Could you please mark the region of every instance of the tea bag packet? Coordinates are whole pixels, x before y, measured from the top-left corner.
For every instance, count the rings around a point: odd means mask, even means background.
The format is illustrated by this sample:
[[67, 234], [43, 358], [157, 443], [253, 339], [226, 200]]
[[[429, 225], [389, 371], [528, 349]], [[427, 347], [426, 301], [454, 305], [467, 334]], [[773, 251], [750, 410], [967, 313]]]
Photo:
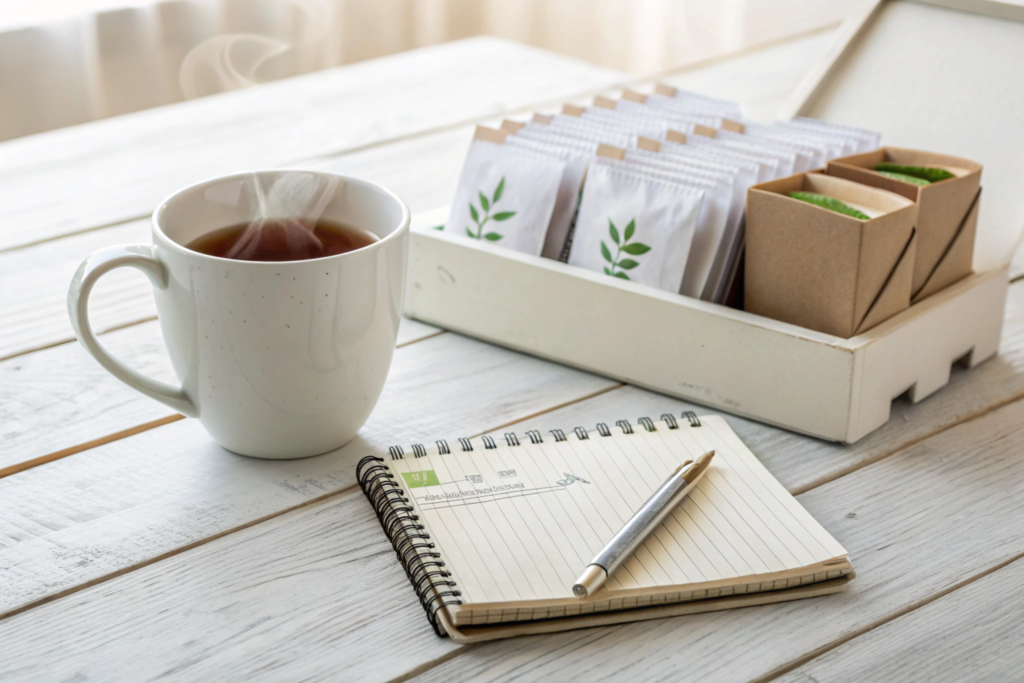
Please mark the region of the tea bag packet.
[[568, 264], [675, 293], [680, 289], [692, 239], [696, 228], [703, 197], [702, 191], [651, 174], [629, 171], [598, 158], [591, 165], [585, 185]]
[[673, 132], [681, 134], [691, 133], [698, 124], [668, 120], [661, 117], [635, 113], [627, 113], [591, 107], [582, 115], [583, 119], [597, 125], [625, 130], [632, 134], [655, 139], [663, 137]]
[[843, 124], [837, 124], [806, 117], [798, 117], [789, 121], [777, 122], [778, 126], [793, 127], [808, 130], [822, 130], [828, 132], [836, 132], [856, 138], [860, 143], [858, 153], [875, 150], [881, 146], [881, 132]]
[[[711, 265], [705, 281], [705, 291], [707, 287], [707, 280], [714, 277], [724, 258], [724, 254], [742, 229], [747, 191], [752, 185], [757, 184], [760, 167], [755, 163], [748, 160], [724, 159], [718, 158], [714, 160], [699, 158], [700, 152], [681, 144], [666, 141], [657, 143], [658, 149], [663, 155], [688, 159], [691, 164], [698, 163], [710, 165], [708, 169], [729, 173], [733, 179], [733, 198], [724, 232], [719, 240], [711, 246]], [[650, 141], [641, 138], [640, 144], [647, 147]]]
[[[690, 159], [696, 164], [701, 164], [709, 168], [713, 168], [733, 173], [736, 177], [736, 184], [741, 190], [745, 199], [746, 188], [757, 183], [762, 175], [762, 168], [768, 169], [773, 167], [766, 164], [760, 164], [755, 157], [742, 154], [733, 155], [716, 151], [711, 148], [702, 148], [668, 140], [652, 141], [658, 143], [657, 151], [670, 155]], [[645, 138], [639, 138], [638, 144], [641, 148], [648, 143]]]
[[794, 130], [776, 126], [750, 123], [745, 125], [744, 134], [752, 138], [767, 139], [780, 143], [787, 143], [791, 145], [801, 145], [820, 151], [824, 161], [846, 153], [846, 149], [852, 149], [855, 143], [851, 140], [845, 140], [839, 137], [827, 134]]
[[738, 103], [710, 97], [678, 89], [672, 86], [657, 84], [653, 94], [659, 96], [658, 100], [666, 106], [679, 108], [683, 110], [702, 111], [738, 121], [744, 120], [742, 108]]
[[757, 183], [765, 182], [778, 177], [777, 172], [779, 163], [777, 159], [753, 151], [738, 150], [715, 144], [714, 140], [701, 136], [685, 135], [675, 131], [669, 131], [661, 141], [673, 144], [669, 149], [696, 155], [706, 158], [752, 164], [756, 167]]
[[815, 163], [818, 159], [824, 159], [825, 155], [822, 147], [811, 144], [801, 143], [791, 139], [787, 139], [780, 135], [764, 135], [756, 133], [740, 133], [733, 131], [721, 130], [716, 132], [715, 139], [725, 145], [736, 148], [753, 149], [771, 154], [781, 161], [779, 172], [790, 176], [800, 168], [816, 168]]
[[776, 122], [768, 128], [783, 133], [801, 137], [806, 140], [825, 141], [831, 145], [838, 144], [842, 145], [842, 155], [856, 154], [869, 140], [863, 133], [853, 133], [829, 126], [794, 125], [789, 122]]
[[564, 105], [563, 114], [569, 117], [574, 117], [586, 125], [617, 131], [631, 135], [660, 136], [668, 130], [667, 125], [664, 121], [637, 117], [625, 117], [610, 111], [594, 107], [576, 107], [572, 105]]
[[657, 131], [656, 137], [661, 137], [673, 132], [685, 135], [696, 133], [712, 136], [716, 129], [701, 122], [715, 120], [704, 117], [693, 117], [653, 109], [645, 110], [624, 111], [620, 109], [612, 110], [596, 106], [588, 109], [584, 116], [596, 120], [606, 121], [635, 129], [642, 136], [653, 137], [648, 131]]
[[721, 117], [704, 113], [652, 107], [639, 102], [623, 99], [615, 99], [599, 96], [595, 98], [593, 110], [598, 111], [604, 110], [619, 115], [630, 115], [647, 117], [668, 123], [699, 125], [714, 129], [721, 128], [725, 120]]
[[599, 152], [599, 156], [620, 160], [623, 166], [629, 170], [646, 173], [681, 183], [704, 192], [704, 197], [679, 293], [699, 299], [702, 292], [723, 236], [738, 225], [742, 215], [742, 199], [734, 194], [733, 176], [723, 173], [717, 173], [695, 168], [685, 160], [641, 149], [620, 150], [604, 146]]
[[577, 209], [581, 189], [591, 155], [585, 151], [571, 149], [548, 142], [529, 139], [512, 134], [506, 137], [504, 144], [515, 147], [550, 155], [565, 161], [565, 165], [544, 243], [541, 256], [557, 260], [562, 258]]
[[445, 230], [536, 256], [541, 255], [568, 161], [555, 155], [504, 144], [507, 136], [504, 132], [478, 127], [465, 159]]
[[[564, 131], [545, 130], [546, 126], [539, 126], [535, 127], [524, 127], [512, 134], [520, 140], [526, 140], [585, 155], [589, 157], [596, 153], [599, 142], [591, 140], [589, 136], [576, 136]], [[628, 140], [624, 136], [622, 140]]]
[[590, 121], [585, 121], [578, 117], [565, 115], [553, 115], [546, 128], [552, 132], [584, 139], [593, 140], [601, 133], [602, 140], [614, 144], [628, 145], [634, 134], [626, 130], [609, 126], [598, 125]]
[[772, 159], [776, 163], [775, 177], [785, 177], [792, 174], [797, 161], [796, 153], [786, 149], [776, 142], [765, 139], [758, 139], [727, 131], [719, 131], [712, 140], [699, 135], [692, 135], [687, 141], [694, 144], [754, 153], [768, 159]]
[[738, 106], [727, 102], [723, 107], [699, 99], [693, 100], [668, 97], [657, 93], [643, 94], [627, 89], [622, 92], [621, 100], [633, 102], [644, 105], [650, 109], [695, 116], [713, 117], [716, 122], [721, 121], [719, 127], [727, 129], [741, 131], [742, 127]]

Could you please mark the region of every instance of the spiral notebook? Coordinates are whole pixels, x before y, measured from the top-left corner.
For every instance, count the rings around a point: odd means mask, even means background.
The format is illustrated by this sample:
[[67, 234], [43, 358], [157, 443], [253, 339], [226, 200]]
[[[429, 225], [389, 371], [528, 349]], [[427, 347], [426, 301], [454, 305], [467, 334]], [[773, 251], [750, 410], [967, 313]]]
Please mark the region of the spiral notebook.
[[[393, 446], [386, 458], [370, 456], [360, 461], [356, 476], [374, 508], [436, 632], [463, 643], [805, 598], [840, 591], [854, 575], [845, 550], [762, 465], [720, 416], [700, 417], [688, 411], [680, 421], [668, 413], [659, 420], [618, 421], [613, 428], [602, 423], [594, 430], [507, 433], [500, 440], [489, 436], [410, 447]], [[714, 448], [716, 455], [700, 484], [599, 591], [584, 599], [573, 597], [571, 587], [579, 573], [677, 466]]]

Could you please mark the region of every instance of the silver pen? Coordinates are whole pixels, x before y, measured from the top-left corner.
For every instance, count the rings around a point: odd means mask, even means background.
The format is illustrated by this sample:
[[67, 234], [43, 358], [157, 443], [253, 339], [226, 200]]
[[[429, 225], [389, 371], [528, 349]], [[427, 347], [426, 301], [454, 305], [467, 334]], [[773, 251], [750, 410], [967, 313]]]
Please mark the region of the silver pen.
[[598, 590], [608, 578], [660, 524], [664, 518], [676, 508], [699, 481], [706, 471], [716, 451], [712, 450], [702, 455], [695, 461], [688, 461], [679, 466], [591, 562], [579, 577], [573, 587], [575, 597], [584, 598]]

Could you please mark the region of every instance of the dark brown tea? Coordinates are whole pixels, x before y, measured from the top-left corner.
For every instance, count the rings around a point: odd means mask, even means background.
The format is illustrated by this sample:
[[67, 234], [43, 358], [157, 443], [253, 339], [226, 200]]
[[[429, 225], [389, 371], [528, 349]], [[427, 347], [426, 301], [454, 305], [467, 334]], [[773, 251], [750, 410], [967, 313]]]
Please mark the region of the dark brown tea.
[[276, 262], [314, 259], [348, 252], [365, 247], [379, 240], [374, 234], [362, 229], [323, 219], [314, 221], [297, 219], [267, 219], [218, 229], [200, 236], [185, 246], [191, 250], [213, 256], [238, 260]]

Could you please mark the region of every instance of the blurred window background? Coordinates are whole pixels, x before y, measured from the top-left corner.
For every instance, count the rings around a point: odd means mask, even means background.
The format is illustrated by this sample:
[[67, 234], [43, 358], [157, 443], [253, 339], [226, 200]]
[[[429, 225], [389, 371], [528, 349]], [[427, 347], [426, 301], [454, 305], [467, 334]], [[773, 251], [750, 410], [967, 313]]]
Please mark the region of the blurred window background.
[[856, 0], [132, 0], [0, 0], [0, 141], [26, 135], [440, 43], [480, 35], [510, 39], [635, 74], [655, 73], [836, 24], [850, 11]]

